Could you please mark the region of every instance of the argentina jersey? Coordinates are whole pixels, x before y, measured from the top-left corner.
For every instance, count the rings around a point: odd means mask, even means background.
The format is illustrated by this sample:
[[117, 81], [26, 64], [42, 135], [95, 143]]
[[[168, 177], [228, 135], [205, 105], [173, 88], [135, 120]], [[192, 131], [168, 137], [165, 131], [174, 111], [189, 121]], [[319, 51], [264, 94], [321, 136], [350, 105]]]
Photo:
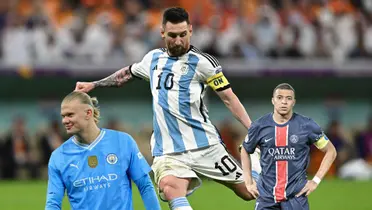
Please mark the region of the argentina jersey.
[[214, 90], [222, 90], [228, 88], [229, 85], [221, 70], [221, 66], [215, 58], [198, 50], [191, 46], [190, 50], [184, 55], [180, 57], [170, 57], [165, 49], [158, 49], [150, 51], [141, 62], [133, 64], [130, 68], [132, 75], [149, 81], [153, 99], [153, 126], [154, 132], [151, 139], [151, 147], [153, 156], [160, 156], [166, 154], [176, 153], [201, 148], [220, 143], [220, 138], [216, 129], [209, 119], [207, 110], [203, 102], [203, 98], [207, 85], [211, 86]]
[[135, 142], [131, 136], [125, 133], [107, 129], [101, 129], [99, 136], [89, 145], [79, 143], [73, 136], [53, 152], [50, 159], [48, 167], [48, 173], [49, 177], [47, 194], [46, 209], [61, 209], [61, 205], [64, 194], [66, 192], [71, 205], [71, 209], [88, 210], [99, 210], [103, 209], [122, 210], [126, 210], [133, 209], [132, 200], [132, 189], [131, 180], [137, 180], [148, 174], [151, 169], [139, 151]]

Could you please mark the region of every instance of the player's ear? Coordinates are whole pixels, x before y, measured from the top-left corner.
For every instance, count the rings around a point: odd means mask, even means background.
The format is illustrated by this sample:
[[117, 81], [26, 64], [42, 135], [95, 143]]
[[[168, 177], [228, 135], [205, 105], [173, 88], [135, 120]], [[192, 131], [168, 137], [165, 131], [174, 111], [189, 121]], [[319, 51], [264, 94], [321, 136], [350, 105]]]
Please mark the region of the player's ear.
[[85, 119], [86, 117], [86, 121], [87, 120], [93, 116], [93, 112], [92, 109], [87, 109]]
[[165, 32], [164, 25], [161, 25], [160, 27], [160, 31], [162, 39], [165, 39]]
[[189, 30], [190, 36], [192, 36], [193, 28], [191, 24], [189, 24]]
[[273, 106], [274, 104], [274, 97], [273, 96], [271, 101]]

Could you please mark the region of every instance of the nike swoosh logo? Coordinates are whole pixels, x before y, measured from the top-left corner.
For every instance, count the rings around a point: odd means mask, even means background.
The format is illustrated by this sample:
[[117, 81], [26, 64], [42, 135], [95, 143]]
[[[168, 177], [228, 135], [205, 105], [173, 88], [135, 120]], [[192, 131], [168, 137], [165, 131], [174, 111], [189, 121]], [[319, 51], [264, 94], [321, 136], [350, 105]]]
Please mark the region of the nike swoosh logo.
[[265, 139], [264, 142], [268, 142], [272, 140], [274, 138], [267, 138], [269, 139]]

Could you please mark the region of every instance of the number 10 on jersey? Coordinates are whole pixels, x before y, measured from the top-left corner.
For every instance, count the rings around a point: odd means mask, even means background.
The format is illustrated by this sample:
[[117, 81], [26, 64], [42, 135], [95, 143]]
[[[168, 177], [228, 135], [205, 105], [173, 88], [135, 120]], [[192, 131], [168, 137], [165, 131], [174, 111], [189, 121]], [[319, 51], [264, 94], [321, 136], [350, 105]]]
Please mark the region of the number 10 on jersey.
[[[172, 73], [166, 73], [166, 75], [163, 82], [163, 85], [166, 90], [169, 90], [173, 88], [174, 81], [173, 83], [174, 74]], [[156, 89], [162, 89], [162, 80], [161, 82], [163, 73], [162, 71], [158, 76], [158, 83]]]

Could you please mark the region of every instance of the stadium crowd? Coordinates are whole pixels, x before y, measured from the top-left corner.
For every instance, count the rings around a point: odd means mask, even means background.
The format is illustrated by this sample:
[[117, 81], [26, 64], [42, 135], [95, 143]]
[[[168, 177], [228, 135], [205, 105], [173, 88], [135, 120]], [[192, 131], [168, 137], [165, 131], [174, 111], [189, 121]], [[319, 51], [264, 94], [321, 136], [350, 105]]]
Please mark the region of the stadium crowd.
[[31, 64], [60, 63], [75, 59], [82, 61], [101, 63], [114, 58], [131, 61], [137, 61], [150, 49], [163, 45], [159, 35], [159, 29], [163, 7], [179, 5], [185, 8], [190, 12], [193, 27], [193, 44], [201, 50], [213, 55], [221, 57], [243, 57], [247, 59], [288, 57], [295, 58], [331, 58], [336, 61], [352, 57], [369, 57], [372, 53], [372, 3], [368, 0], [210, 0], [201, 1], [194, 0], [1, 0], [0, 7], [1, 56], [4, 63], [10, 65]]

